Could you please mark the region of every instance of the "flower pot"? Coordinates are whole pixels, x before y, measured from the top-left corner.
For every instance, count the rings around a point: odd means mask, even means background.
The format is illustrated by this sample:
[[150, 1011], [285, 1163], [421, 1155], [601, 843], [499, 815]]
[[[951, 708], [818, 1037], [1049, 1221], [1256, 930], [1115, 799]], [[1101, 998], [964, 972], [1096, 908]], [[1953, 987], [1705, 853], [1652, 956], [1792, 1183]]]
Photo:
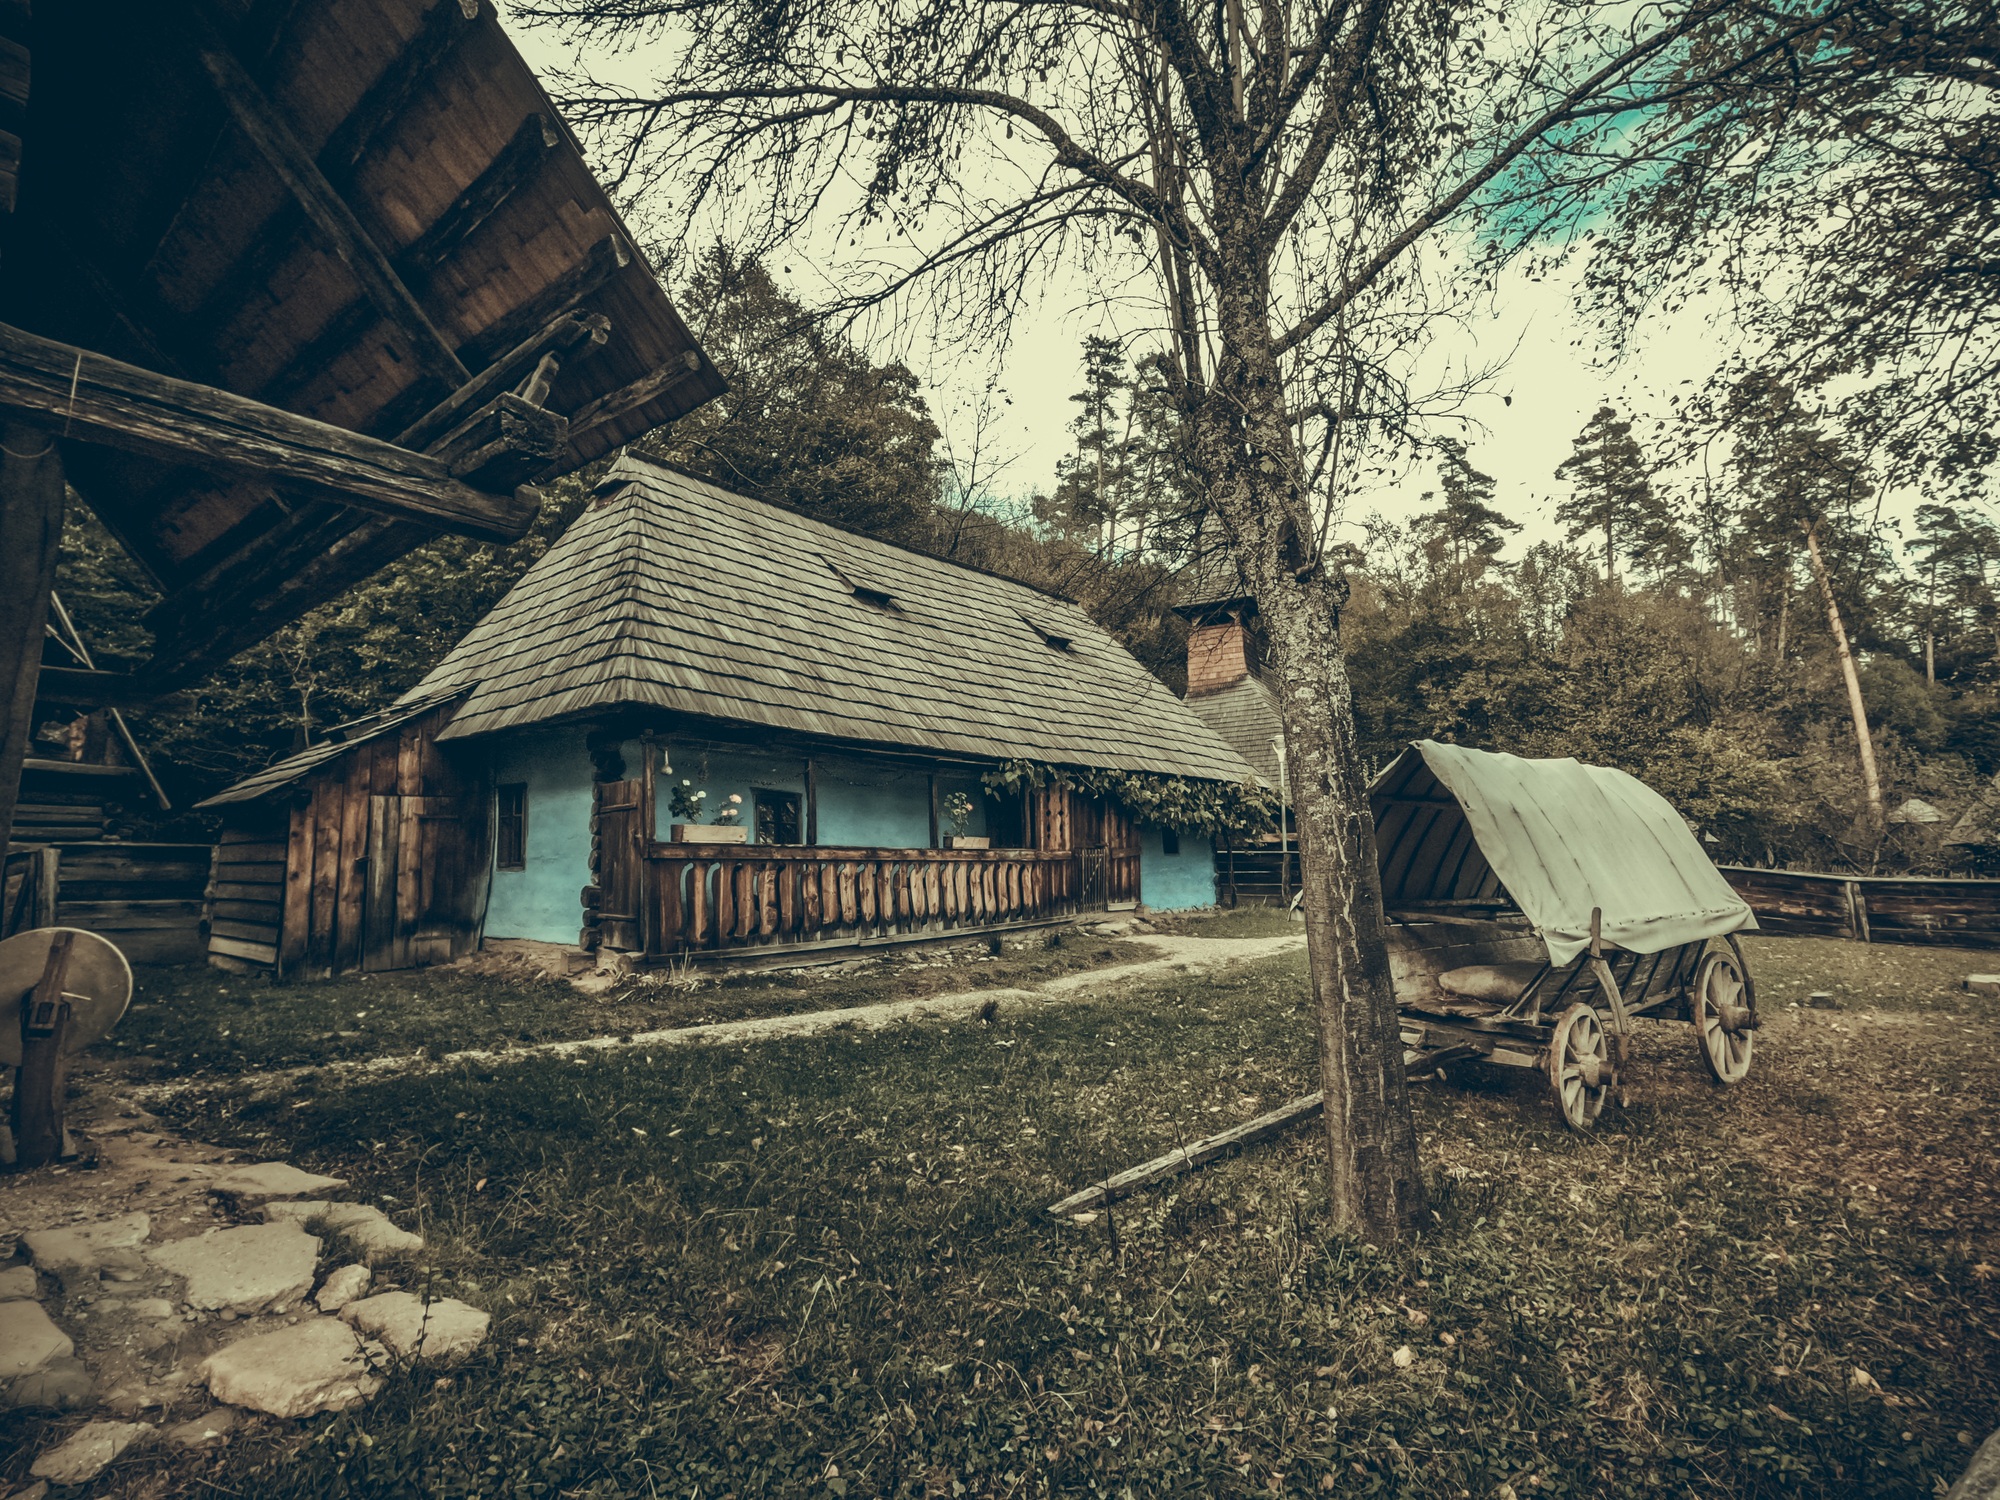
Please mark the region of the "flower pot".
[[675, 823], [670, 825], [670, 842], [677, 843], [717, 844], [742, 844], [747, 842], [747, 829], [739, 825], [708, 825]]
[[945, 849], [986, 849], [990, 847], [990, 840], [987, 836], [945, 835], [942, 840]]

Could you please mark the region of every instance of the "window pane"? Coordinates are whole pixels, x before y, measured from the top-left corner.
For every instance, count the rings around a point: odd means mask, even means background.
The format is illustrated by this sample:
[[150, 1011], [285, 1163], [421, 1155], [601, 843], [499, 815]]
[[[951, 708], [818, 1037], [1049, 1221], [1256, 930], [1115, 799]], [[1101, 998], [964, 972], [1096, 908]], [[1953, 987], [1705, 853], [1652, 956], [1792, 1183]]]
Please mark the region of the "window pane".
[[526, 784], [520, 783], [499, 785], [496, 789], [495, 863], [498, 868], [509, 869], [525, 868]]
[[772, 844], [797, 844], [801, 842], [801, 797], [796, 793], [758, 790], [754, 791], [756, 842]]

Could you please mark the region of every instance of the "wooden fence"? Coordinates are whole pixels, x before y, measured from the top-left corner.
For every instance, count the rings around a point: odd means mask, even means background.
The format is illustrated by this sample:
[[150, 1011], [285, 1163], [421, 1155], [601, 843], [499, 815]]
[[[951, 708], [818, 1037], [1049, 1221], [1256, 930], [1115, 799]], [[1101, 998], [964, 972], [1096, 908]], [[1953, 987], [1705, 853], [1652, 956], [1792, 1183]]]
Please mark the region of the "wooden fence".
[[900, 936], [942, 936], [1065, 917], [1089, 906], [1137, 901], [1139, 885], [1139, 853], [1121, 849], [1055, 852], [1020, 849], [952, 850], [674, 844], [648, 841], [643, 852], [644, 952], [653, 957], [704, 951], [740, 951], [767, 945], [861, 942]]
[[1864, 942], [2000, 948], [2000, 880], [1921, 877], [1859, 877], [1725, 866], [1720, 871], [1756, 914], [1762, 930], [1776, 934], [1842, 937]]

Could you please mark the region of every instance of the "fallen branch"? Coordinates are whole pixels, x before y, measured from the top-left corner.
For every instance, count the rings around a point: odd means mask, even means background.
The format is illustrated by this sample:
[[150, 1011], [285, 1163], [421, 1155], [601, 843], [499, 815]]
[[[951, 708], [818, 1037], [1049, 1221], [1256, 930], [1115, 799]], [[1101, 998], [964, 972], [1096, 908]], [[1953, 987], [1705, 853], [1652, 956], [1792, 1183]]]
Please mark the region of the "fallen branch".
[[1204, 1165], [1240, 1147], [1264, 1141], [1296, 1125], [1318, 1117], [1323, 1109], [1323, 1094], [1315, 1091], [1242, 1124], [1135, 1166], [1060, 1200], [1046, 1210], [1055, 1217], [1067, 1217], [1116, 1201], [1158, 1181]]

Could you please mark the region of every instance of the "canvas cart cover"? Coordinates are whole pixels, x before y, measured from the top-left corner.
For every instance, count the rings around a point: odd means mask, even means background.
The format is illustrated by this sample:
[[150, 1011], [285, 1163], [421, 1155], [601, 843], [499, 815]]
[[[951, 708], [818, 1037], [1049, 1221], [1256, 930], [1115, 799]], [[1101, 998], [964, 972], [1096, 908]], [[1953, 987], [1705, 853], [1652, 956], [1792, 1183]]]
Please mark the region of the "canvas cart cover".
[[1589, 946], [1592, 909], [1601, 910], [1601, 936], [1622, 949], [1646, 954], [1757, 925], [1749, 907], [1727, 884], [1680, 815], [1660, 794], [1625, 772], [1564, 758], [1535, 760], [1422, 740], [1403, 752], [1371, 786], [1385, 899], [1390, 910], [1417, 903], [1492, 900], [1504, 891], [1536, 928], [1554, 965], [1566, 965]]

